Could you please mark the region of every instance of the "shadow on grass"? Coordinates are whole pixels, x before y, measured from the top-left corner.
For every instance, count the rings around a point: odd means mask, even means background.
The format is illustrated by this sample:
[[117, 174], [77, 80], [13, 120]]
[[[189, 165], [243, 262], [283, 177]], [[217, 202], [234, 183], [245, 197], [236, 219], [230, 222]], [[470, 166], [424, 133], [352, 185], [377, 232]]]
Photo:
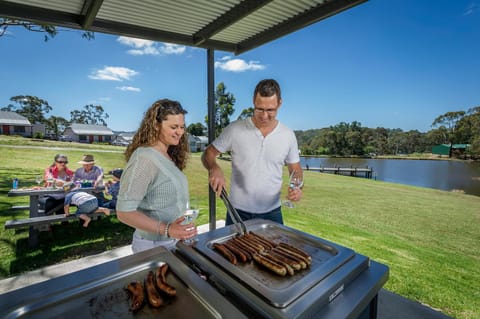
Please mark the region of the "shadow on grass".
[[10, 262], [10, 276], [14, 276], [20, 273], [68, 261], [103, 252], [118, 247], [130, 244], [132, 236], [134, 230], [131, 228], [110, 217], [104, 217], [90, 223], [88, 228], [84, 228], [79, 221], [74, 221], [67, 224], [58, 224], [52, 225], [49, 231], [40, 232], [39, 239], [39, 246], [36, 248], [28, 248], [28, 237], [16, 240], [15, 259]]

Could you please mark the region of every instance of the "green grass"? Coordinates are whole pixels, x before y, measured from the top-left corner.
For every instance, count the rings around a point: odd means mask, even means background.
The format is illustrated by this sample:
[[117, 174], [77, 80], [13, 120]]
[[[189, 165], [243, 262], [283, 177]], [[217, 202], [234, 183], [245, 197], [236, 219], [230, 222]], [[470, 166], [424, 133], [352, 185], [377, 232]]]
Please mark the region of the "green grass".
[[[304, 199], [293, 209], [283, 208], [286, 225], [350, 248], [390, 267], [390, 277], [385, 288], [405, 297], [425, 304], [455, 318], [471, 319], [480, 317], [480, 197], [462, 194], [388, 183], [378, 181], [306, 171], [305, 178]], [[130, 243], [133, 230], [112, 217], [95, 221], [86, 229], [81, 228], [77, 222], [66, 225], [55, 225], [50, 232], [41, 232], [39, 249], [29, 249], [27, 245], [28, 231], [0, 230], [0, 278], [8, 277], [26, 271], [104, 251]], [[86, 145], [74, 143], [48, 142], [49, 148], [14, 148], [0, 145], [1, 158], [0, 165], [0, 224], [10, 219], [27, 217], [28, 212], [12, 212], [7, 209], [12, 205], [27, 204], [28, 198], [6, 196], [13, 177], [18, 177], [22, 186], [35, 185], [34, 176], [40, 174], [47, 165], [51, 163], [54, 155], [60, 152], [69, 155], [70, 167], [74, 169], [81, 165], [75, 163], [86, 153], [92, 153], [100, 166], [107, 170], [124, 165], [122, 147]], [[189, 181], [191, 193], [200, 198], [202, 210], [198, 224], [208, 223], [208, 198], [207, 173], [200, 164], [199, 154], [193, 154], [186, 171]], [[10, 145], [28, 144], [42, 147], [44, 142], [35, 143], [27, 139], [7, 140]], [[217, 200], [217, 219], [225, 219], [225, 209], [222, 202]], [[221, 161], [227, 176], [230, 171], [230, 163]], [[6, 144], [0, 136], [0, 144]]]

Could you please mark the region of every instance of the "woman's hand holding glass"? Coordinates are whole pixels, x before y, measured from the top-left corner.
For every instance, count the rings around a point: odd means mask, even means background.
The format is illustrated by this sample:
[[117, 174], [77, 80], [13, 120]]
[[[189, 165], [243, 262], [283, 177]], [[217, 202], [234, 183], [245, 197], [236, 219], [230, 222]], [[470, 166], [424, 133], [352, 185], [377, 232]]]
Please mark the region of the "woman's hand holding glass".
[[187, 226], [186, 230], [195, 231], [191, 233], [191, 235], [183, 240], [184, 243], [190, 245], [194, 243], [196, 235], [197, 235], [197, 230], [195, 225], [193, 222], [195, 221], [199, 214], [199, 209], [197, 200], [194, 199], [187, 202], [187, 208], [184, 214], [184, 219], [182, 223], [182, 225]]

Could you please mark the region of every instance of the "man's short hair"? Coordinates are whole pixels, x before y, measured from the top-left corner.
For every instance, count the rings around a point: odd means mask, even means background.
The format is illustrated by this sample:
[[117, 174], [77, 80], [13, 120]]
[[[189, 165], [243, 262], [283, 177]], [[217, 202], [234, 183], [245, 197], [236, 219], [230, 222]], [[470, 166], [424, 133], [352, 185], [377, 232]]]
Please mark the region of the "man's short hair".
[[281, 100], [281, 90], [279, 85], [277, 81], [273, 79], [264, 79], [259, 82], [256, 86], [253, 97], [254, 101], [257, 94], [258, 94], [263, 97], [270, 97], [276, 94], [279, 101]]

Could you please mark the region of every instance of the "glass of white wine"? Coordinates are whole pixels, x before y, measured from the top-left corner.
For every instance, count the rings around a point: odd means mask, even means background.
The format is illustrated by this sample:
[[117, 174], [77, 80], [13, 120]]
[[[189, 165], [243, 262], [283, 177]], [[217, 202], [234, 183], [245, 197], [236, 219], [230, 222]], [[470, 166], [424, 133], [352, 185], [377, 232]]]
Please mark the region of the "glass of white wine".
[[41, 176], [36, 176], [35, 179], [36, 182], [39, 187], [42, 182], [43, 180], [43, 177]]
[[[289, 179], [289, 183], [288, 187], [292, 189], [298, 189], [302, 187], [303, 185], [303, 180], [301, 175], [298, 171], [294, 170], [293, 170], [291, 174]], [[283, 201], [283, 206], [290, 208], [294, 208], [295, 206], [293, 202], [287, 199], [288, 200]]]
[[[200, 211], [197, 199], [190, 199], [187, 203], [186, 210], [184, 214], [185, 219], [182, 223], [183, 225], [190, 224], [194, 222], [198, 216]], [[195, 237], [190, 237], [192, 238], [184, 239], [183, 242], [188, 245], [192, 245], [195, 241]]]

